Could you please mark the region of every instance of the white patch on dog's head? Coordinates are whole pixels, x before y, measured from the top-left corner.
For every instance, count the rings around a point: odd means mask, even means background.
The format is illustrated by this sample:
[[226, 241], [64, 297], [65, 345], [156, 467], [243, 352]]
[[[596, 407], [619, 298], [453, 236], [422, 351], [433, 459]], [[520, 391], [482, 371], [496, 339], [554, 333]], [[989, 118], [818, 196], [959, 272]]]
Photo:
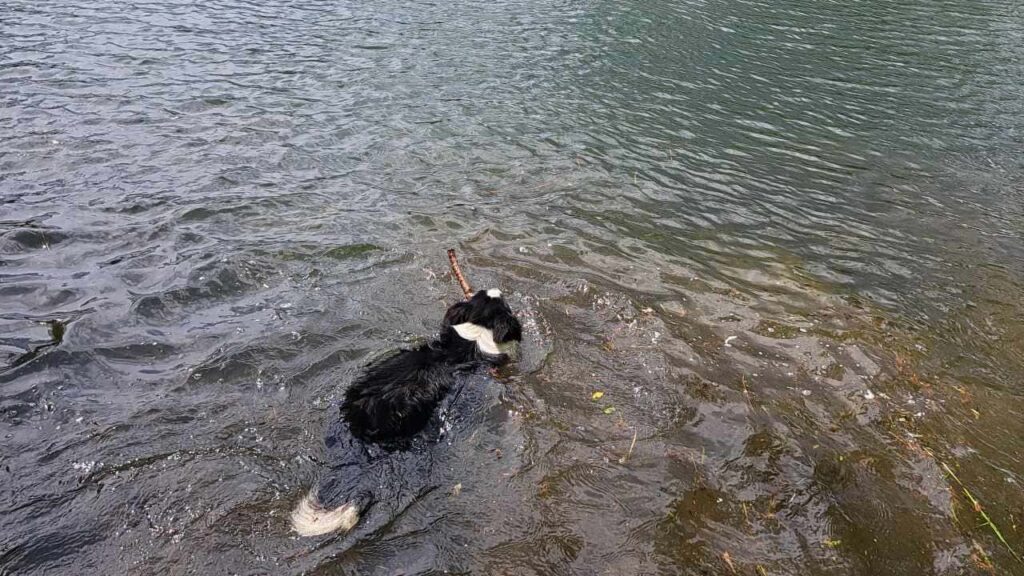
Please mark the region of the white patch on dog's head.
[[502, 294], [500, 290], [496, 288], [493, 288], [486, 291], [487, 296], [491, 298], [501, 298]]
[[468, 322], [451, 326], [461, 338], [475, 342], [480, 350], [485, 353], [493, 355], [508, 354], [512, 345], [499, 344], [494, 341], [493, 331], [485, 327], [473, 323]]

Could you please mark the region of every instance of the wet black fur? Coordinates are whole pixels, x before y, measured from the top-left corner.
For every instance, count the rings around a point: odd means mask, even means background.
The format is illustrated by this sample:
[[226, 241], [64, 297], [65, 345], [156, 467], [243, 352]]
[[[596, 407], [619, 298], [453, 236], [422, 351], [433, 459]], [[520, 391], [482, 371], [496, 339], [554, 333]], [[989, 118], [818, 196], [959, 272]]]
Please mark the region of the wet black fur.
[[438, 338], [411, 350], [405, 350], [369, 365], [347, 390], [341, 408], [341, 413], [353, 435], [360, 440], [384, 445], [401, 444], [425, 428], [439, 403], [451, 389], [459, 374], [474, 371], [483, 366], [497, 366], [508, 362], [508, 355], [492, 355], [481, 352], [474, 342], [461, 338], [451, 326], [468, 322], [492, 329], [496, 344], [522, 340], [521, 325], [503, 299], [489, 297], [485, 291], [479, 291], [469, 300], [452, 305], [445, 314]]

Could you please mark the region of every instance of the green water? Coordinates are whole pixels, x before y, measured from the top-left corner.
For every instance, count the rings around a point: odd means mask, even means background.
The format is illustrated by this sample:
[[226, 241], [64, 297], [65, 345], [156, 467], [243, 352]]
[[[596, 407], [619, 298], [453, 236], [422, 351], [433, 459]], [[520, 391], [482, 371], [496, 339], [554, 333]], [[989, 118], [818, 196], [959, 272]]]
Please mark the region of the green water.
[[[7, 1], [0, 12], [0, 574], [931, 574], [1024, 574], [1024, 463], [1020, 457], [1024, 425], [1024, 11], [1011, 1], [924, 1], [422, 2], [37, 2]], [[473, 440], [449, 448], [455, 468], [412, 505], [343, 537], [301, 540], [289, 532], [287, 514], [327, 465], [322, 439], [342, 390], [368, 357], [430, 334], [457, 293], [443, 251], [455, 245], [474, 285], [501, 287], [523, 319], [527, 337], [520, 362], [502, 376], [507, 394]]]

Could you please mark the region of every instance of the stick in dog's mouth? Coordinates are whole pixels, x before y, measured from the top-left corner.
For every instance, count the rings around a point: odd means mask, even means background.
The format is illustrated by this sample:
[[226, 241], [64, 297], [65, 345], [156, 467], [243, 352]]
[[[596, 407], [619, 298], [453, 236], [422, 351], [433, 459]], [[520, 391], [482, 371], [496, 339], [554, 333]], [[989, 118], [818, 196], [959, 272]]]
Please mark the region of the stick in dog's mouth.
[[456, 253], [454, 248], [448, 248], [447, 253], [451, 269], [453, 274], [458, 282], [464, 294], [465, 299], [471, 299], [474, 293], [473, 289], [464, 276], [458, 263]]
[[[459, 285], [463, 292], [465, 299], [468, 300], [473, 297], [474, 291], [462, 271], [457, 259], [455, 248], [448, 248], [447, 253], [451, 270]], [[518, 341], [510, 341], [499, 344], [495, 344], [495, 353], [504, 354], [512, 358], [517, 358], [519, 350]], [[488, 296], [493, 297], [501, 297], [501, 290], [493, 289], [487, 291]], [[467, 339], [476, 340], [476, 338], [466, 335], [460, 335]]]

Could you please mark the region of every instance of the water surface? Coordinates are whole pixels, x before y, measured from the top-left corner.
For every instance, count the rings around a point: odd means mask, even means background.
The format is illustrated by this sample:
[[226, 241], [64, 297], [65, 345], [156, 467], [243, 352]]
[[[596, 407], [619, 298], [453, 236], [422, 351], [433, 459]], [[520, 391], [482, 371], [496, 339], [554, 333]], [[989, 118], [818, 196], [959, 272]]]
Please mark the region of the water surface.
[[[1004, 0], [559, 2], [142, 1], [5, 1], [0, 14], [0, 574], [939, 574], [1024, 574], [1024, 463], [1020, 457], [1024, 422], [1024, 10]], [[458, 292], [446, 271], [447, 246], [457, 246], [473, 283], [503, 288], [528, 328], [522, 363], [505, 373], [502, 406], [475, 440], [452, 447], [443, 487], [412, 502], [389, 522], [342, 538], [300, 539], [289, 533], [287, 514], [325, 466], [324, 435], [343, 387], [368, 357], [430, 334]], [[1005, 541], [986, 525], [970, 499], [976, 499]]]

